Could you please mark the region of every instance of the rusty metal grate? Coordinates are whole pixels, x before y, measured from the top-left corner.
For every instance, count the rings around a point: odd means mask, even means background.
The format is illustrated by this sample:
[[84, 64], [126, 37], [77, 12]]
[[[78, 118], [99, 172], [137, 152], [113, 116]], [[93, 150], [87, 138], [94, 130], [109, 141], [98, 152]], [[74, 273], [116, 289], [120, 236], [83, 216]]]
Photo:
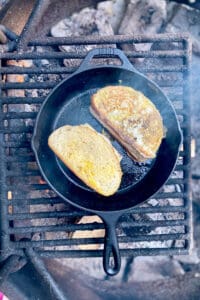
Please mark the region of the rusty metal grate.
[[[157, 83], [164, 91], [173, 103], [179, 118], [183, 134], [183, 145], [176, 168], [168, 182], [154, 198], [132, 210], [132, 213], [121, 218], [117, 230], [121, 255], [125, 256], [132, 255], [162, 255], [185, 254], [189, 251], [192, 233], [190, 187], [189, 189], [190, 166], [190, 108], [188, 82], [188, 76], [190, 67], [191, 49], [189, 38], [185, 35], [160, 34], [149, 36], [123, 36], [59, 38], [47, 37], [30, 41], [28, 50], [24, 52], [0, 53], [2, 64], [0, 71], [2, 78], [0, 85], [1, 90], [0, 103], [0, 194], [1, 256], [2, 260], [13, 254], [24, 256], [24, 249], [36, 248], [38, 255], [52, 257], [93, 257], [102, 255], [103, 238], [92, 238], [90, 232], [95, 229], [103, 229], [103, 224], [96, 223], [80, 224], [76, 221], [87, 213], [72, 208], [50, 190], [49, 186], [43, 180], [37, 167], [30, 143], [37, 112], [47, 93], [63, 78], [76, 70], [76, 67], [63, 67], [62, 59], [83, 59], [87, 53], [70, 53], [60, 52], [56, 46], [61, 45], [68, 45], [97, 44], [101, 48], [105, 44], [115, 44], [122, 49], [124, 45], [137, 44], [151, 44], [151, 50], [144, 51], [130, 50], [125, 52], [129, 59], [134, 60], [135, 67]], [[27, 67], [21, 67], [13, 65], [7, 66], [6, 61], [11, 60], [16, 61], [32, 59], [35, 66]], [[4, 77], [8, 74], [26, 74], [25, 82], [5, 82]], [[14, 89], [26, 91], [24, 97], [8, 96], [8, 91]], [[73, 238], [73, 231], [89, 231], [87, 238]], [[100, 248], [88, 250], [80, 249], [80, 245], [100, 244]], [[36, 61], [47, 58], [50, 62], [48, 66], [37, 66]], [[16, 105], [23, 105], [24, 108], [19, 111], [15, 110]], [[44, 46], [44, 52], [37, 51], [37, 46]], [[37, 90], [37, 96], [33, 95], [33, 90]], [[56, 59], [59, 63], [50, 63]]]

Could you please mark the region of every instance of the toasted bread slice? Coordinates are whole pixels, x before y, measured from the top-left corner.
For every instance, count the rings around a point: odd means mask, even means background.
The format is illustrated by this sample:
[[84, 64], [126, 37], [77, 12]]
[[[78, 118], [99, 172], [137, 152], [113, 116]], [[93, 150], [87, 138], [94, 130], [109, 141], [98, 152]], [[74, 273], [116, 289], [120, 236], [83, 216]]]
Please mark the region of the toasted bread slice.
[[109, 196], [115, 193], [119, 188], [121, 181], [122, 173], [120, 165], [120, 158], [117, 152], [110, 142], [110, 141], [87, 124], [76, 126], [70, 126], [68, 125], [61, 127], [53, 132], [49, 137], [48, 141], [48, 145], [70, 170], [76, 174], [84, 183], [97, 192], [105, 196]]
[[91, 102], [91, 112], [110, 132], [124, 147], [133, 159], [139, 162], [142, 162], [148, 159], [155, 157], [164, 135], [164, 129], [161, 115], [152, 102], [142, 93], [133, 89], [134, 88], [123, 86], [108, 86], [99, 90], [98, 90], [96, 94], [92, 95]]

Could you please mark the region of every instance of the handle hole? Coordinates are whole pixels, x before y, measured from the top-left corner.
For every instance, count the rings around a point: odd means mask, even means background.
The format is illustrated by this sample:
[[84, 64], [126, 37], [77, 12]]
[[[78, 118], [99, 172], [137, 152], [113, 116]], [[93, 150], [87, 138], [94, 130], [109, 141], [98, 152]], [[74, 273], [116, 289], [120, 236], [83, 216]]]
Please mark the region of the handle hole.
[[98, 65], [116, 65], [121, 66], [123, 64], [122, 60], [117, 56], [119, 55], [112, 55], [112, 57], [108, 57], [108, 55], [104, 55], [100, 54], [102, 55], [94, 55], [92, 59], [90, 60], [90, 64], [93, 65], [97, 66]]
[[115, 269], [115, 263], [114, 259], [113, 254], [114, 253], [110, 252], [108, 264], [109, 266], [109, 268], [113, 269], [111, 270]]

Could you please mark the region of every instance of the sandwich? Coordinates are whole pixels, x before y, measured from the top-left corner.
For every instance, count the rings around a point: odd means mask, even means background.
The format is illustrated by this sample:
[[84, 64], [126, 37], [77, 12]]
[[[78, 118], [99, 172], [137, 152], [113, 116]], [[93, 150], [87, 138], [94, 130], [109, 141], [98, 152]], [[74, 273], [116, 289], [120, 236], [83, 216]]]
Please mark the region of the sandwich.
[[126, 150], [133, 159], [138, 162], [142, 162], [155, 157], [164, 135], [164, 130], [162, 118], [159, 112], [153, 103], [142, 93], [130, 87], [124, 86], [107, 86], [97, 91], [91, 98], [91, 105], [90, 109], [95, 118], [111, 133]]
[[52, 132], [48, 139], [48, 144], [51, 149], [66, 166], [89, 187], [98, 193], [105, 196], [111, 196], [117, 191], [121, 183], [122, 173], [120, 163], [121, 158], [117, 151], [106, 137], [96, 131], [88, 124], [82, 124], [84, 125], [73, 126], [67, 125], [59, 128]]

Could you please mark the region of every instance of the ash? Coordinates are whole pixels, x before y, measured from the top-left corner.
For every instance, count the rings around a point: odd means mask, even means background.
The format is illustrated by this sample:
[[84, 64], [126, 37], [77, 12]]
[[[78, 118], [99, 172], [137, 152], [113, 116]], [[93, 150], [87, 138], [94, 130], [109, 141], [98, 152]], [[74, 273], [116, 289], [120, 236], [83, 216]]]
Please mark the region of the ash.
[[[79, 13], [75, 13], [69, 18], [62, 20], [51, 29], [51, 33], [53, 37], [73, 36], [77, 36], [98, 35], [102, 36], [105, 35], [113, 35], [114, 33], [111, 25], [109, 21], [109, 13], [100, 8], [98, 9], [88, 8], [82, 9]], [[83, 46], [61, 46], [60, 49], [67, 52], [75, 52], [79, 53], [83, 51], [87, 52], [88, 51], [99, 47], [95, 45], [85, 45], [87, 46], [81, 45]], [[76, 60], [72, 59], [65, 59], [63, 63], [67, 66], [76, 66], [80, 64], [81, 60], [77, 59]], [[100, 60], [94, 60], [94, 64], [103, 63], [107, 63], [109, 60], [102, 59]], [[104, 47], [111, 47], [110, 45], [106, 46]], [[115, 45], [112, 46], [115, 47]]]

